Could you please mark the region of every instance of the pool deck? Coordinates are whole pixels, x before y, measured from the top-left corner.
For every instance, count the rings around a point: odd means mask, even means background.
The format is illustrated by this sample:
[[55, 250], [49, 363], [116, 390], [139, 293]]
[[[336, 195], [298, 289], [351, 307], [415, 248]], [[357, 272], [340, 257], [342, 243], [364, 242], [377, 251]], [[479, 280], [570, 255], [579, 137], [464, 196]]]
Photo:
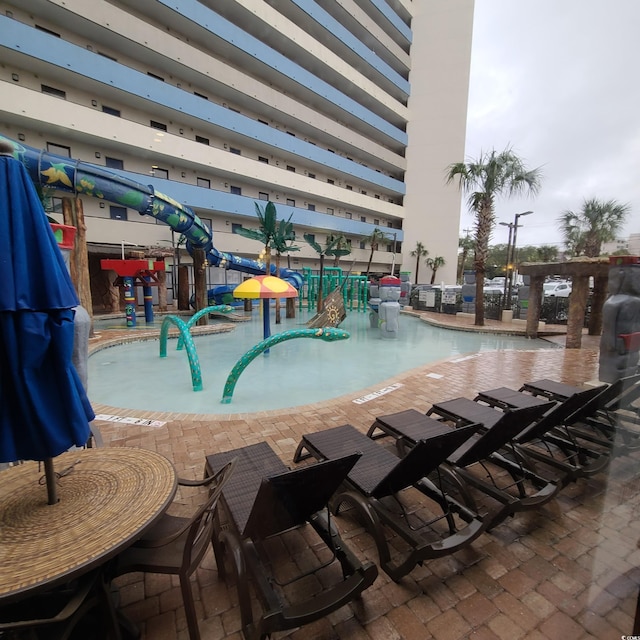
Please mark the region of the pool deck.
[[[618, 638], [631, 633], [640, 578], [638, 541], [640, 537], [640, 476], [637, 455], [614, 458], [606, 472], [565, 487], [554, 500], [537, 511], [518, 514], [477, 539], [468, 549], [451, 556], [427, 562], [396, 584], [382, 573], [359, 601], [346, 606], [325, 619], [290, 632], [273, 635], [298, 640], [412, 640], [473, 638], [479, 640]], [[433, 403], [459, 396], [472, 398], [477, 391], [499, 386], [517, 387], [526, 381], [547, 377], [579, 386], [597, 380], [599, 340], [585, 335], [582, 350], [565, 349], [481, 352], [438, 361], [394, 377], [382, 384], [329, 401], [290, 409], [249, 414], [215, 415], [153, 413], [94, 404], [95, 413], [113, 417], [96, 421], [106, 445], [142, 447], [162, 453], [174, 463], [182, 477], [197, 478], [202, 476], [205, 455], [266, 440], [287, 465], [291, 465], [295, 448], [303, 434], [347, 423], [365, 432], [377, 416], [412, 408], [425, 412]], [[166, 576], [134, 574], [119, 579], [122, 606], [149, 640], [187, 639], [186, 624], [177, 580]], [[193, 586], [203, 640], [241, 640], [239, 611], [235, 588], [220, 582], [211, 550], [197, 572]], [[377, 561], [372, 539], [348, 517], [337, 520], [344, 537], [359, 555]], [[472, 319], [417, 312], [425, 321], [465, 330], [504, 331], [505, 326], [491, 321], [476, 330]], [[111, 331], [91, 340], [90, 350], [117, 336]], [[562, 327], [545, 328], [555, 342], [563, 345]], [[130, 423], [137, 419], [158, 421], [159, 427]], [[112, 421], [114, 416], [126, 419], [129, 423]], [[509, 333], [524, 330], [511, 325]]]

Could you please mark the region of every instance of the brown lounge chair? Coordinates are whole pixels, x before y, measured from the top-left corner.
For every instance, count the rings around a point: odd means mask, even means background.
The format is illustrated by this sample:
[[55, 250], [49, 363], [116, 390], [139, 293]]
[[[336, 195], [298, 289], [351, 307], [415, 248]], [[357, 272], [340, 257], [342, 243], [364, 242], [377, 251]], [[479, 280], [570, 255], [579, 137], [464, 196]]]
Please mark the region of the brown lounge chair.
[[[548, 402], [505, 412], [474, 403], [466, 399], [459, 399], [456, 405], [470, 404], [466, 411], [472, 411], [484, 428], [472, 436], [448, 456], [441, 466], [441, 470], [456, 487], [466, 505], [478, 512], [478, 508], [471, 487], [500, 504], [498, 508], [490, 508], [490, 513], [485, 517], [488, 531], [516, 512], [535, 509], [551, 500], [557, 493], [560, 487], [558, 483], [540, 476], [527, 466], [512, 445], [513, 438], [540, 417], [553, 404]], [[379, 431], [396, 439], [396, 445], [401, 453], [414, 446], [434, 423], [443, 424], [415, 410], [377, 417], [367, 434], [370, 438], [380, 437]], [[460, 422], [457, 415], [455, 422]]]
[[[563, 487], [579, 478], [593, 476], [606, 468], [610, 460], [610, 451], [603, 447], [593, 447], [580, 441], [571, 430], [567, 428], [567, 422], [573, 414], [605, 390], [603, 386], [577, 390], [565, 400], [555, 404], [538, 419], [513, 438], [517, 450], [542, 477], [546, 477], [553, 472], [553, 480]], [[427, 415], [437, 415], [448, 420], [454, 420], [458, 424], [482, 421], [490, 408], [481, 403], [464, 398], [459, 398], [432, 405]], [[482, 399], [489, 397], [490, 392], [481, 392]]]
[[[435, 422], [434, 429], [415, 445], [404, 458], [400, 458], [372, 441], [352, 426], [346, 425], [303, 436], [294, 457], [295, 462], [312, 456], [319, 460], [333, 460], [357, 451], [361, 457], [347, 476], [341, 489], [331, 501], [332, 511], [337, 515], [343, 503], [353, 506], [377, 546], [380, 566], [395, 582], [425, 560], [447, 555], [467, 546], [484, 531], [486, 525], [480, 516], [445, 493], [440, 483], [435, 483], [425, 477], [432, 472], [437, 473], [441, 462], [477, 430], [476, 424], [454, 431]], [[397, 552], [393, 558], [385, 528], [393, 532], [408, 544], [408, 551]], [[412, 491], [411, 486], [417, 489], [412, 499], [423, 504], [419, 508], [420, 515], [429, 515], [428, 520], [415, 513], [409, 513], [405, 497]], [[431, 503], [425, 503], [424, 496], [437, 504], [440, 511], [434, 515]]]
[[[275, 632], [294, 628], [324, 617], [358, 597], [377, 577], [377, 568], [374, 564], [360, 561], [341, 539], [327, 509], [323, 512], [331, 496], [358, 459], [358, 455], [354, 454], [327, 462], [290, 471], [267, 443], [263, 442], [231, 451], [207, 456], [206, 469], [209, 473], [224, 466], [230, 459], [237, 458], [235, 473], [223, 489], [220, 502], [225, 518], [224, 523], [218, 510], [213, 540], [219, 575], [226, 576], [225, 557], [231, 561], [238, 592], [243, 634], [247, 640], [263, 639]], [[320, 541], [326, 544], [318, 551], [323, 560], [302, 574], [290, 575], [296, 561], [305, 566], [309, 565], [309, 548], [316, 548]], [[250, 588], [251, 581], [262, 607], [260, 617], [255, 617]], [[292, 559], [287, 549], [296, 549], [305, 557]]]

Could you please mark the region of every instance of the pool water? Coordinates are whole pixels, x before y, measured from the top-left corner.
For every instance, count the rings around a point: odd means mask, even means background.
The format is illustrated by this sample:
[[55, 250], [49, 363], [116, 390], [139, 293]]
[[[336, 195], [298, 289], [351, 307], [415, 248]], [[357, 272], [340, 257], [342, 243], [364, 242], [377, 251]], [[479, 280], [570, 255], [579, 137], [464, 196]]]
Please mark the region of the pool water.
[[[91, 401], [116, 407], [142, 410], [220, 414], [253, 412], [292, 407], [334, 398], [372, 386], [398, 374], [425, 364], [466, 354], [499, 349], [522, 349], [555, 348], [547, 342], [516, 337], [449, 330], [431, 326], [414, 317], [401, 315], [398, 339], [382, 339], [377, 328], [370, 328], [369, 314], [352, 312], [339, 327], [351, 333], [350, 339], [334, 342], [305, 338], [289, 340], [271, 348], [269, 355], [259, 355], [238, 378], [230, 405], [221, 403], [225, 382], [235, 363], [251, 348], [262, 340], [262, 320], [257, 310], [251, 321], [236, 323], [233, 332], [193, 337], [202, 370], [203, 390], [194, 393], [186, 350], [177, 351], [175, 338], [168, 341], [166, 358], [159, 358], [159, 340], [150, 340], [124, 344], [99, 351], [89, 358], [89, 396]], [[271, 333], [303, 328], [311, 315], [303, 311], [294, 319], [282, 319], [282, 324], [276, 325], [272, 316]]]

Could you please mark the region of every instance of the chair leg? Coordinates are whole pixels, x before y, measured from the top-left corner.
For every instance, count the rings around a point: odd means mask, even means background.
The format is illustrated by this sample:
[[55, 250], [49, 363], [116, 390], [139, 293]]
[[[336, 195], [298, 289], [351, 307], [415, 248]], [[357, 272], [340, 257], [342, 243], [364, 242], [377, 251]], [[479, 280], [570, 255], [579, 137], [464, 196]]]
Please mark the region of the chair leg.
[[200, 640], [200, 635], [199, 628], [191, 584], [189, 575], [181, 572], [180, 577], [180, 583], [189, 634], [190, 640]]

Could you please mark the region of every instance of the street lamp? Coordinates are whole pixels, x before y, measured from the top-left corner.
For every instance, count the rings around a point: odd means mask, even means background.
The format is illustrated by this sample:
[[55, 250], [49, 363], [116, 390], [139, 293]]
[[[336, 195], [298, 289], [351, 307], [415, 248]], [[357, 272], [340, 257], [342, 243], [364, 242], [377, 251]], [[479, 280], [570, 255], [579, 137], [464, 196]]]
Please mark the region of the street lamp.
[[515, 267], [516, 253], [516, 249], [518, 222], [519, 218], [523, 216], [529, 215], [535, 213], [532, 211], [526, 211], [521, 213], [515, 214], [513, 226], [513, 241], [511, 247], [511, 264], [513, 265], [510, 274], [509, 279], [508, 300], [511, 301], [512, 290], [513, 282], [513, 275]]
[[509, 227], [509, 232], [506, 256], [505, 273], [504, 285], [503, 294], [503, 302], [502, 307], [504, 308], [506, 305], [508, 285], [508, 282], [510, 278], [510, 269], [511, 261], [510, 263], [511, 252], [512, 234], [514, 226], [514, 223], [499, 222], [500, 225]]

